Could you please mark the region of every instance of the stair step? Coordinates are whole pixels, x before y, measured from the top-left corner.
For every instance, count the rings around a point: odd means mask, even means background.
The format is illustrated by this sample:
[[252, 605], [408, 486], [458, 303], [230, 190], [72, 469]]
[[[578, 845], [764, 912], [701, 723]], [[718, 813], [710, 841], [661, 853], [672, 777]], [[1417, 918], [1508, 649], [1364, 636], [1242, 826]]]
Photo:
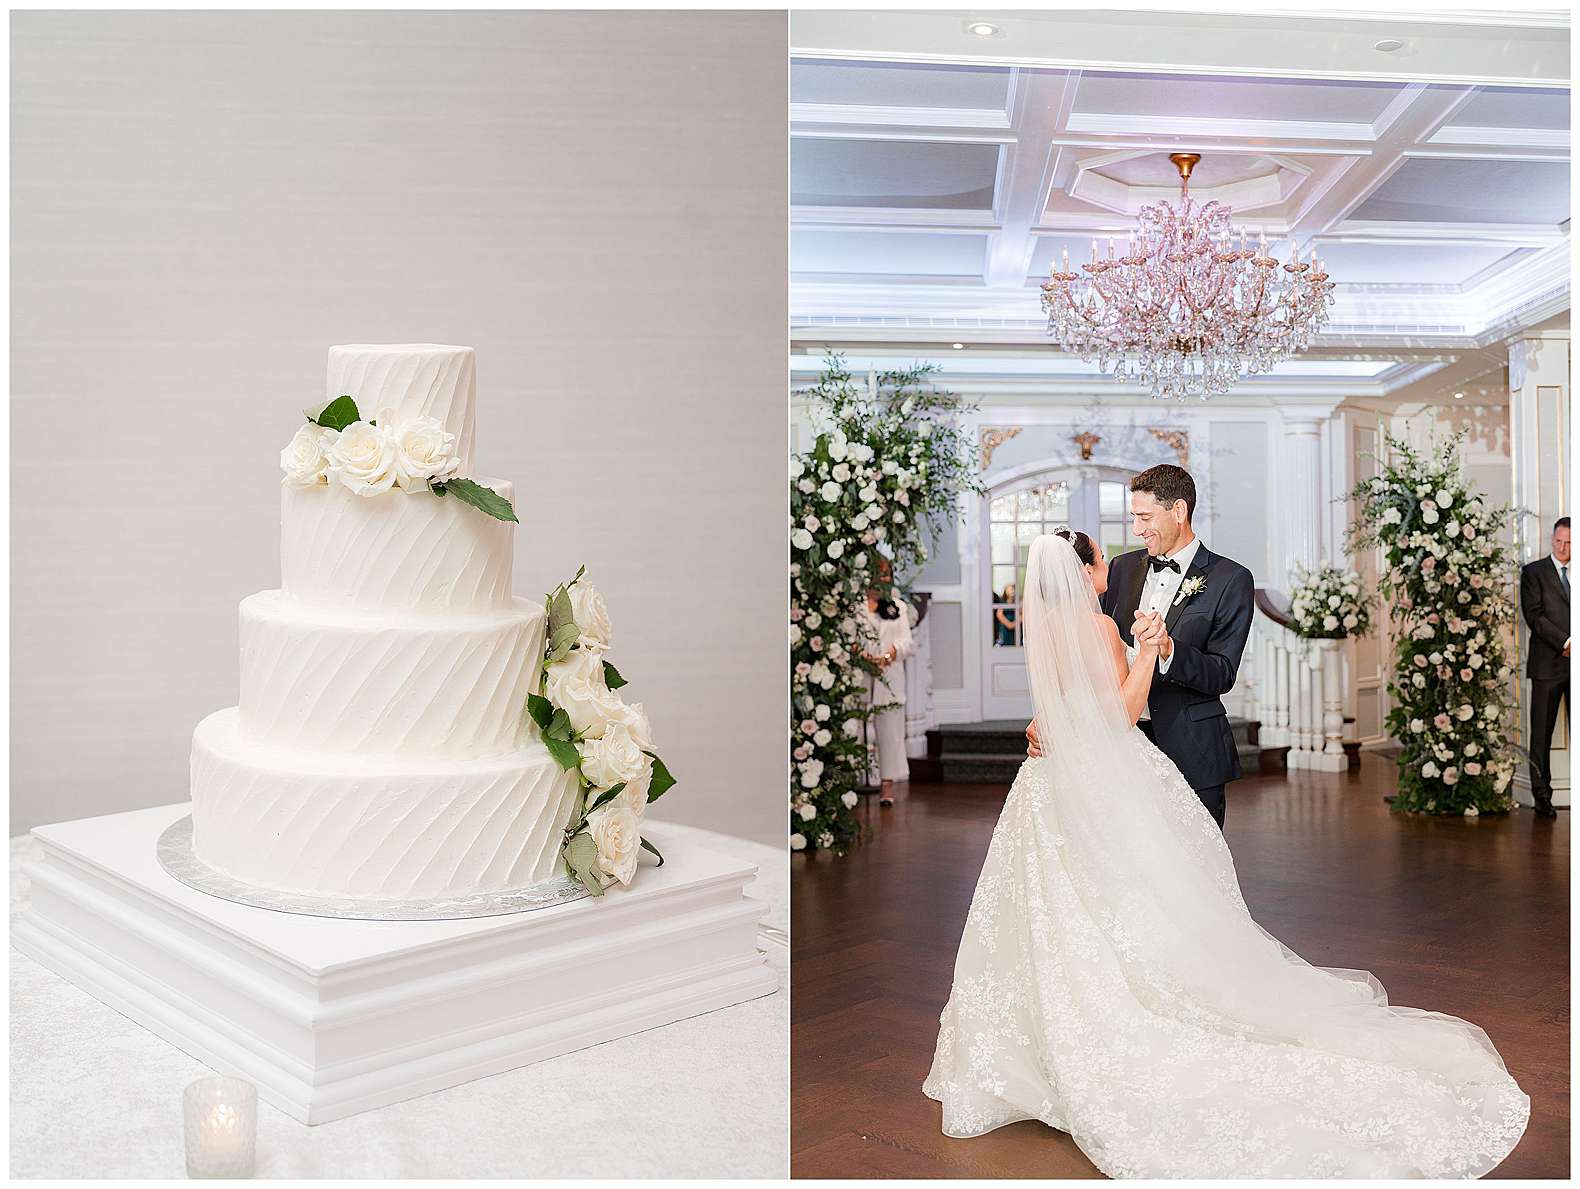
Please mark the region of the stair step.
[[[913, 760], [912, 779], [919, 782], [932, 780], [953, 783], [978, 783], [1007, 785], [1012, 782], [1025, 758], [1025, 722], [1013, 720], [999, 720], [972, 724], [948, 724], [928, 732], [929, 754], [927, 760]], [[1230, 723], [1242, 769], [1250, 774], [1259, 770], [1261, 749], [1248, 742], [1250, 723], [1245, 719], [1231, 718]]]

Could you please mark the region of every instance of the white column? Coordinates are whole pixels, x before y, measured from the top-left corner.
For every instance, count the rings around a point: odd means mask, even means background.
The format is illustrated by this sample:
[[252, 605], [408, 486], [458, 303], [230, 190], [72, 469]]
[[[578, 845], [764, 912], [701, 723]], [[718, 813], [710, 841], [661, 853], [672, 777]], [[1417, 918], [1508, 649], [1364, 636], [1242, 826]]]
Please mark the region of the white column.
[[[1509, 346], [1510, 429], [1513, 481], [1511, 503], [1516, 510], [1515, 543], [1521, 564], [1548, 554], [1553, 521], [1571, 512], [1568, 486], [1570, 417], [1569, 413], [1570, 331], [1545, 331], [1512, 341]], [[1552, 740], [1553, 804], [1570, 805], [1570, 750], [1561, 718]], [[1529, 726], [1530, 685], [1523, 675], [1528, 632], [1521, 616], [1515, 629], [1520, 663], [1517, 691], [1520, 739], [1525, 741]], [[1514, 784], [1515, 796], [1522, 804], [1531, 805], [1528, 767], [1521, 763]]]
[[1323, 427], [1330, 419], [1338, 402], [1297, 399], [1279, 408], [1282, 432], [1277, 438], [1275, 479], [1272, 485], [1277, 530], [1271, 578], [1276, 590], [1289, 591], [1294, 567], [1314, 567], [1324, 558], [1331, 500], [1335, 494], [1333, 479], [1324, 465]]

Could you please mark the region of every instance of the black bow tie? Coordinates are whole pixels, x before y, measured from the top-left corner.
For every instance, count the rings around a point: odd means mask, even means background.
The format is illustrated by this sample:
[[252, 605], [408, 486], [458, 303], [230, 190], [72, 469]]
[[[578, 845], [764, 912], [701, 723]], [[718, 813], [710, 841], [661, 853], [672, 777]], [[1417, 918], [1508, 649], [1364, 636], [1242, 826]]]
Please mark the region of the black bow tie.
[[1148, 556], [1148, 564], [1151, 571], [1170, 570], [1180, 574], [1180, 567], [1177, 561], [1159, 556]]

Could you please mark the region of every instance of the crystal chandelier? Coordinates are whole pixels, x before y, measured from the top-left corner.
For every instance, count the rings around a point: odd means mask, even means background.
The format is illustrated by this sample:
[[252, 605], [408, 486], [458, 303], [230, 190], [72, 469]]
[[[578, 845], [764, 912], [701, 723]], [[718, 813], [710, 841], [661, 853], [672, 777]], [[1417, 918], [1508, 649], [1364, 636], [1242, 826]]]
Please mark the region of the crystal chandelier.
[[1309, 345], [1312, 336], [1326, 324], [1334, 286], [1312, 248], [1309, 262], [1301, 262], [1292, 240], [1288, 263], [1281, 264], [1269, 253], [1264, 233], [1253, 246], [1242, 228], [1237, 237], [1230, 223], [1231, 208], [1214, 200], [1198, 206], [1188, 194], [1189, 176], [1200, 154], [1178, 152], [1169, 156], [1182, 178], [1178, 206], [1164, 201], [1141, 208], [1136, 232], [1117, 257], [1113, 238], [1104, 257], [1094, 239], [1091, 262], [1072, 273], [1067, 249], [1043, 286], [1042, 305], [1060, 347], [1105, 370], [1113, 364], [1115, 380], [1148, 385], [1154, 398], [1223, 394], [1243, 376], [1266, 372]]

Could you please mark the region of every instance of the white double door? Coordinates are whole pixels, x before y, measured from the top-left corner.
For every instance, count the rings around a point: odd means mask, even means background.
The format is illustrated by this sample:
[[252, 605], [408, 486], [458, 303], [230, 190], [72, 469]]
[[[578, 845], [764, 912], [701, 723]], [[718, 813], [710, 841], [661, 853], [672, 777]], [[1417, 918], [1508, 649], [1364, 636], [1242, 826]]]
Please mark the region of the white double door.
[[1065, 466], [1017, 477], [991, 490], [982, 498], [980, 519], [983, 535], [978, 556], [985, 560], [980, 567], [981, 605], [990, 609], [982, 629], [981, 719], [1024, 720], [1032, 713], [1019, 614], [1019, 596], [1030, 546], [1034, 538], [1063, 524], [1086, 533], [1100, 544], [1108, 558], [1141, 544], [1131, 531], [1128, 485], [1129, 471], [1091, 466]]

